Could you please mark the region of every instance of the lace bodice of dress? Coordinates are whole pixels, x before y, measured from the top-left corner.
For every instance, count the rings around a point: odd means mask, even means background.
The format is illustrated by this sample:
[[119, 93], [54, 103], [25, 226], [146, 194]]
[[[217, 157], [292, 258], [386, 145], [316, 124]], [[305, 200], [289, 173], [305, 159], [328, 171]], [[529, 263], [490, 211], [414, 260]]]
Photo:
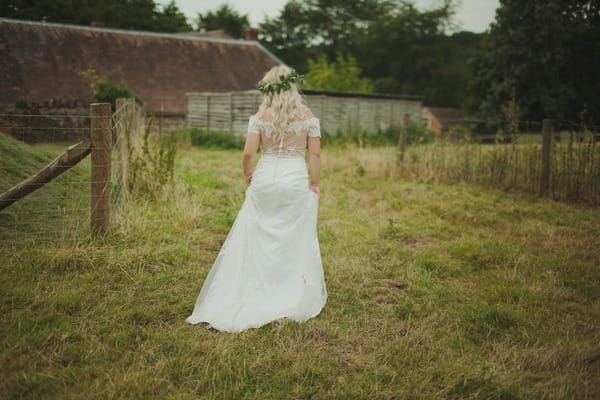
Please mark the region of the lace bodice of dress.
[[315, 117], [308, 118], [303, 120], [292, 121], [284, 135], [279, 139], [275, 134], [273, 126], [270, 121], [264, 121], [254, 115], [249, 118], [248, 130], [248, 134], [260, 134], [261, 139], [260, 144], [262, 154], [271, 154], [281, 156], [304, 157], [307, 144], [308, 137], [321, 137], [319, 120]]

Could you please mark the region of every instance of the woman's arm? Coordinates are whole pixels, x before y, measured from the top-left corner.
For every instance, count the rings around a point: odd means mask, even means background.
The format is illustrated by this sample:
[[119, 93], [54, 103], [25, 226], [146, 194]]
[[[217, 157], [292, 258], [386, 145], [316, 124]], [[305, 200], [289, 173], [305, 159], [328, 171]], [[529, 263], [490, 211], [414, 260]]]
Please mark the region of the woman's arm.
[[320, 173], [321, 166], [320, 157], [320, 137], [308, 137], [309, 162], [310, 176], [310, 189], [319, 195], [320, 193], [319, 189]]
[[250, 186], [251, 179], [253, 162], [260, 143], [260, 134], [252, 133], [247, 134], [244, 148], [242, 156], [242, 163], [246, 184]]

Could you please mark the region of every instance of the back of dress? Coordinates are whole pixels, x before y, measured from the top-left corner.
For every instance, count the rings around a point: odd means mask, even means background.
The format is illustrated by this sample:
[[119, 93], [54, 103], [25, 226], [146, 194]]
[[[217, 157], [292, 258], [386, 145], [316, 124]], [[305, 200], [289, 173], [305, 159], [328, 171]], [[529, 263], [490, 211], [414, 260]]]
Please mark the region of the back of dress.
[[257, 114], [250, 117], [248, 127], [248, 134], [260, 134], [261, 138], [260, 142], [261, 152], [264, 155], [276, 155], [286, 157], [297, 157], [304, 158], [308, 137], [321, 137], [319, 120], [307, 109], [298, 116], [295, 116], [289, 123], [283, 135], [275, 131], [271, 117], [268, 112], [263, 115]]
[[[249, 118], [246, 144], [254, 153], [258, 139], [249, 135], [260, 135], [261, 156], [251, 174], [244, 202], [200, 291], [193, 312], [185, 321], [193, 324], [206, 322], [216, 329], [231, 332], [238, 332], [251, 328], [256, 328], [275, 320], [286, 318], [301, 322], [318, 315], [328, 300], [317, 232], [318, 194], [310, 189], [308, 169], [305, 157], [309, 137], [320, 137], [319, 121], [302, 102], [294, 83], [301, 77], [284, 66], [274, 66], [266, 76], [273, 78], [261, 85], [263, 93], [272, 97], [270, 102], [266, 96], [258, 113]], [[277, 118], [274, 122], [271, 108], [268, 104], [285, 109], [292, 105], [299, 105], [288, 113], [291, 120], [281, 128]], [[253, 158], [254, 154], [249, 158], [245, 148], [244, 163]], [[310, 157], [313, 162], [319, 157]]]

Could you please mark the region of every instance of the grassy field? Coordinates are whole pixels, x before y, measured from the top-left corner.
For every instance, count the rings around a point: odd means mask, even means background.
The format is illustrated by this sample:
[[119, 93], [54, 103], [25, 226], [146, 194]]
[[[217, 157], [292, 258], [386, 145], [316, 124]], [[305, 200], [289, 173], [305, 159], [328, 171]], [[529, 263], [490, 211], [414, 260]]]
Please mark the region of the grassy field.
[[318, 231], [329, 296], [322, 314], [303, 324], [285, 320], [239, 334], [221, 333], [183, 321], [191, 312], [199, 290], [244, 199], [239, 150], [190, 150], [177, 155], [176, 184], [157, 202], [137, 203], [117, 214], [111, 235], [104, 239], [0, 251], [0, 329], [1, 345], [0, 398], [87, 399], [135, 399], [158, 398], [189, 399], [590, 399], [600, 398], [599, 284], [600, 278], [600, 211], [542, 199], [464, 185], [447, 185], [390, 178], [388, 159], [393, 161], [394, 149], [348, 149], [324, 149]]

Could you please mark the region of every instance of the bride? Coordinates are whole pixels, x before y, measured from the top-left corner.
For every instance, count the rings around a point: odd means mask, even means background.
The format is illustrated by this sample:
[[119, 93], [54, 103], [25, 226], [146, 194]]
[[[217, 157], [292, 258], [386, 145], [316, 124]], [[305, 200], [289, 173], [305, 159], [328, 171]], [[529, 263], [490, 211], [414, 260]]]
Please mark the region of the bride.
[[[185, 322], [196, 324], [203, 322], [220, 331], [240, 332], [250, 328], [256, 328], [284, 317], [301, 322], [318, 315], [326, 303], [327, 295], [317, 233], [320, 166], [320, 123], [304, 103], [297, 86], [304, 79], [289, 67], [278, 65], [267, 72], [258, 86], [263, 95], [263, 100], [256, 114], [250, 117], [242, 161], [247, 188], [244, 202], [218, 255], [202, 286], [193, 311]], [[262, 155], [252, 173], [252, 165], [259, 145]], [[306, 149], [309, 151], [310, 178], [305, 157]]]

